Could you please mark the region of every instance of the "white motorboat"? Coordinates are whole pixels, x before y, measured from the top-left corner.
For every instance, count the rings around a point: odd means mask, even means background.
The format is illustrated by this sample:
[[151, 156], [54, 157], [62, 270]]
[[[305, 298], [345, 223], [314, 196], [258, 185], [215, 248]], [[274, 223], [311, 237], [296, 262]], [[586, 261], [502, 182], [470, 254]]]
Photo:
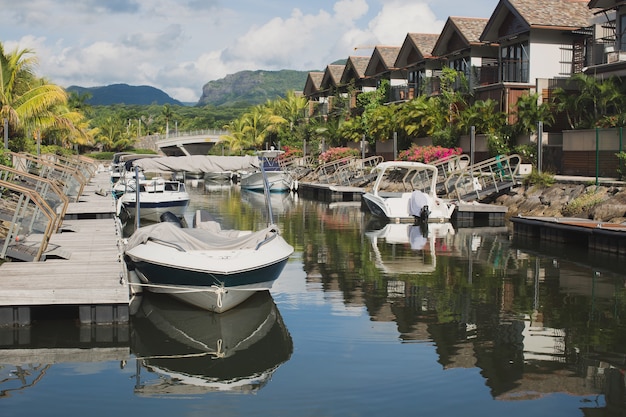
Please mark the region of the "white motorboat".
[[134, 271], [140, 281], [131, 283], [150, 291], [167, 293], [181, 300], [209, 311], [224, 312], [240, 304], [256, 292], [269, 290], [280, 274], [294, 249], [282, 238], [276, 225], [272, 224], [261, 231], [225, 230], [204, 211], [199, 210], [195, 214], [192, 228], [185, 228], [177, 221], [166, 221], [137, 229], [129, 239], [125, 249], [125, 256], [130, 272]]
[[137, 366], [135, 394], [145, 396], [186, 396], [218, 391], [236, 393], [255, 393], [269, 382], [276, 369], [290, 358], [293, 351], [292, 339], [270, 294], [266, 291], [257, 293], [238, 308], [219, 315], [211, 314], [162, 295], [147, 293], [140, 297], [138, 310], [132, 317], [131, 349], [141, 366]]
[[[117, 205], [117, 215], [123, 217], [130, 218], [135, 216], [137, 205], [137, 195], [139, 193], [139, 213], [141, 219], [153, 221], [159, 221], [160, 216], [166, 212], [170, 212], [176, 215], [177, 217], [182, 218], [190, 200], [190, 196], [187, 191], [184, 183], [174, 180], [167, 180], [162, 177], [157, 177], [150, 179], [141, 179], [138, 181], [131, 179], [126, 182], [126, 191], [118, 198]], [[139, 192], [137, 192], [137, 182], [139, 185]]]
[[264, 173], [260, 169], [241, 173], [240, 182], [241, 189], [260, 192], [264, 191], [264, 181], [266, 176], [270, 192], [274, 193], [279, 192], [288, 192], [296, 187], [296, 183], [291, 174], [280, 167], [279, 160], [280, 155], [284, 154], [284, 151], [271, 149], [269, 150], [258, 151], [259, 164], [263, 166]]
[[455, 204], [440, 198], [436, 195], [437, 173], [437, 167], [417, 162], [401, 161], [387, 161], [379, 164], [375, 168], [378, 174], [371, 191], [361, 195], [367, 207], [373, 215], [385, 218], [390, 221], [401, 222], [411, 221], [416, 222], [449, 222], [455, 210]]

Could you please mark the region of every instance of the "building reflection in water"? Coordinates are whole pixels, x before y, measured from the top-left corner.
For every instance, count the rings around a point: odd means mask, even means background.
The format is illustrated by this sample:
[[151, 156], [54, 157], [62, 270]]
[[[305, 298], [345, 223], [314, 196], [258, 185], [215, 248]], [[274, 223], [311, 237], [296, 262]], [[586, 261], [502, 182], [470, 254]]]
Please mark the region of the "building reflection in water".
[[[405, 342], [425, 341], [434, 343], [442, 369], [479, 368], [494, 399], [507, 401], [531, 399], [557, 393], [594, 398], [605, 394], [608, 409], [616, 408], [625, 413], [624, 378], [626, 351], [620, 319], [626, 312], [624, 276], [620, 271], [599, 270], [589, 258], [581, 259], [580, 254], [567, 247], [554, 248], [554, 253], [535, 252], [539, 245], [530, 241], [528, 247], [513, 241], [507, 227], [454, 228], [449, 225], [432, 225], [420, 236], [415, 234], [417, 226], [402, 224], [376, 224], [359, 212], [340, 209], [324, 211], [323, 233], [304, 244], [304, 266], [309, 283], [319, 283], [325, 292], [342, 294], [342, 301], [347, 308], [364, 307], [372, 320], [396, 323], [401, 340]], [[340, 226], [348, 220], [361, 225], [359, 237]], [[620, 265], [615, 260], [598, 265]]]

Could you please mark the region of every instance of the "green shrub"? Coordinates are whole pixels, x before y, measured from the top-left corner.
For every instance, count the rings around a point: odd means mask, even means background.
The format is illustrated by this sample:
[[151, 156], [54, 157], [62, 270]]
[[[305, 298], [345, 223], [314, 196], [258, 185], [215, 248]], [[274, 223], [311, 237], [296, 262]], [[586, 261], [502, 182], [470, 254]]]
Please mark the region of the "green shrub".
[[533, 169], [531, 173], [523, 179], [523, 184], [526, 186], [536, 186], [544, 188], [551, 186], [555, 183], [555, 179], [553, 174], [547, 172], [543, 172], [539, 173], [536, 169]]

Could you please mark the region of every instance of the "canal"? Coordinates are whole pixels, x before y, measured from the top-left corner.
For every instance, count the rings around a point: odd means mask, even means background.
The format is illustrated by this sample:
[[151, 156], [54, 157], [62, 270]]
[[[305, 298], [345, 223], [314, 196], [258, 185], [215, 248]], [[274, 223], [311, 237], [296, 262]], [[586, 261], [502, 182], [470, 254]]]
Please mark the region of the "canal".
[[[507, 226], [463, 228], [432, 224], [427, 231], [411, 225], [378, 223], [354, 203], [327, 203], [279, 194], [272, 196], [273, 217], [295, 252], [270, 293], [257, 295], [235, 310], [219, 315], [191, 308], [170, 298], [146, 294], [134, 307], [129, 325], [83, 327], [72, 317], [37, 315], [29, 328], [0, 328], [0, 416], [105, 416], [116, 415], [175, 416], [378, 416], [382, 415], [467, 416], [609, 416], [626, 414], [624, 374], [626, 367], [626, 295], [623, 259], [583, 252], [575, 248], [513, 239]], [[189, 214], [199, 207], [211, 211], [226, 228], [260, 228], [267, 222], [263, 194], [245, 193], [234, 187], [204, 187], [201, 183], [193, 191]]]

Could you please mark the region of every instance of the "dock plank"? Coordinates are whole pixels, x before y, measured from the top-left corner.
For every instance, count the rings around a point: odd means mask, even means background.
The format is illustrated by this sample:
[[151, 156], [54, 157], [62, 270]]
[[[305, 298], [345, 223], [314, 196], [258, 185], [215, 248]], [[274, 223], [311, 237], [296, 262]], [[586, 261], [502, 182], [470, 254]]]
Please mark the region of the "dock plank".
[[100, 305], [129, 305], [129, 292], [126, 277], [127, 271], [122, 259], [121, 230], [115, 219], [115, 205], [112, 194], [100, 191], [110, 189], [110, 178], [108, 172], [99, 172], [85, 188], [78, 202], [69, 204], [64, 221], [59, 233], [54, 234], [50, 237], [47, 252], [60, 248], [69, 259], [52, 258], [39, 262], [6, 262], [0, 265], [0, 307], [51, 305], [95, 306]]

